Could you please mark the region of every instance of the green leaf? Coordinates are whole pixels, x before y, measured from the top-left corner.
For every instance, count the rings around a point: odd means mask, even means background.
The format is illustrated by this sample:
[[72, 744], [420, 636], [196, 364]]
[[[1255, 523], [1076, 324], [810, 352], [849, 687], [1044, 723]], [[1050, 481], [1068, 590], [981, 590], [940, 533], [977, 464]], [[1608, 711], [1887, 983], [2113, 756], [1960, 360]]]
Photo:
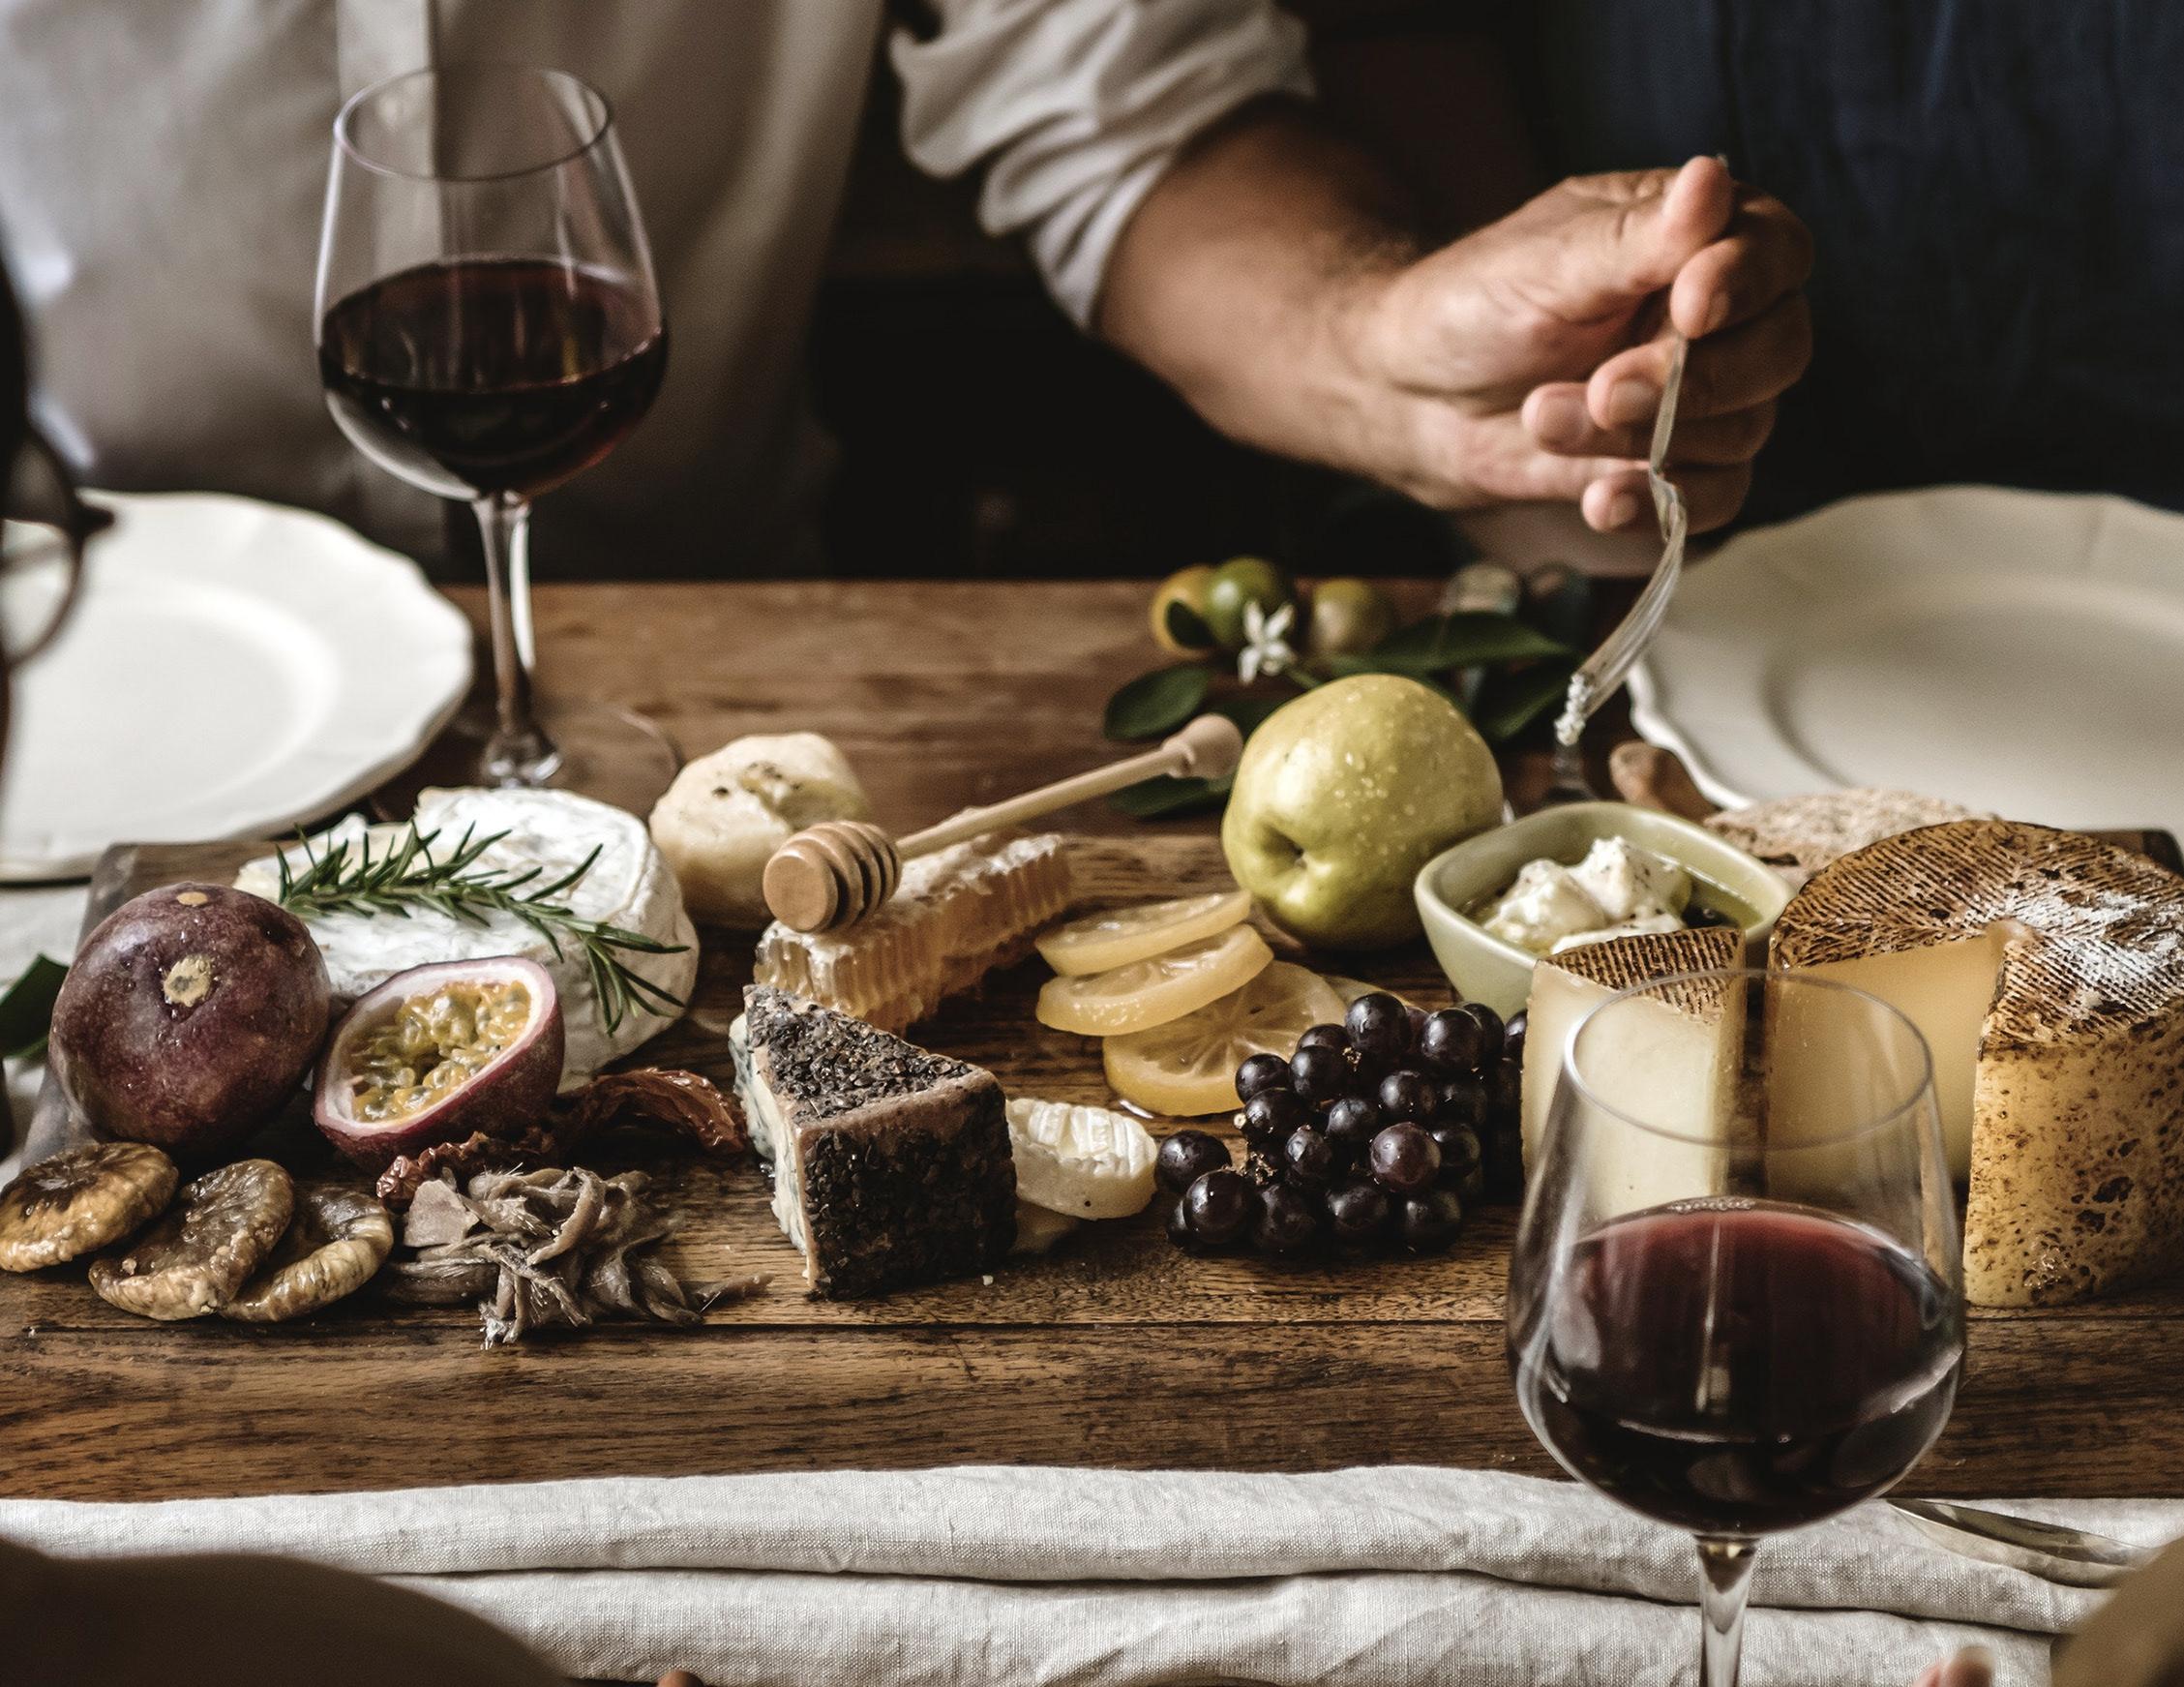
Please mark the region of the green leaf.
[[1202, 663], [1188, 662], [1155, 670], [1128, 681], [1108, 699], [1102, 728], [1109, 738], [1125, 741], [1154, 738], [1173, 731], [1199, 711], [1211, 685], [1211, 673]]
[[1235, 723], [1246, 738], [1271, 715], [1283, 706], [1289, 699], [1243, 695], [1228, 699], [1213, 706], [1212, 712], [1223, 715]]
[[1186, 649], [1210, 649], [1218, 643], [1205, 619], [1187, 604], [1178, 599], [1167, 604], [1164, 614], [1164, 622], [1170, 638], [1181, 648]]
[[1115, 809], [1138, 819], [1171, 816], [1220, 808], [1225, 802], [1231, 781], [1226, 778], [1212, 781], [1200, 778], [1182, 778], [1164, 775], [1121, 789], [1108, 798]]
[[1397, 632], [1369, 654], [1381, 671], [1421, 677], [1451, 669], [1523, 659], [1569, 656], [1571, 650], [1514, 617], [1483, 612], [1467, 612], [1428, 618]]
[[0, 1059], [35, 1058], [45, 1050], [54, 1003], [69, 969], [41, 953], [0, 999]]
[[1475, 721], [1485, 738], [1494, 744], [1508, 741], [1559, 706], [1566, 694], [1573, 665], [1566, 661], [1541, 664], [1518, 673], [1498, 676], [1482, 699]]

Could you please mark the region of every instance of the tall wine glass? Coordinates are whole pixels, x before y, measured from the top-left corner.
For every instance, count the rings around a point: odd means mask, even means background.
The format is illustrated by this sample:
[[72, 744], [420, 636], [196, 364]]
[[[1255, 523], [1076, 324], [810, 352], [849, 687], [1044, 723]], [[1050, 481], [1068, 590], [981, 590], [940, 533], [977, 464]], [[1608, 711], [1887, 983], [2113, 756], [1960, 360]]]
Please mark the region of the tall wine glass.
[[1961, 1369], [1963, 1329], [1958, 1225], [1927, 1047], [1911, 1022], [1876, 997], [1799, 976], [1730, 970], [1681, 975], [1611, 996], [1577, 1025], [1539, 1143], [1527, 1144], [1531, 1178], [1511, 1260], [1508, 1341], [1520, 1405], [1537, 1435], [1571, 1474], [1629, 1507], [1695, 1534], [1702, 1572], [1702, 1687], [1735, 1687], [1752, 1555], [1761, 1537], [1813, 1522], [1885, 1491], [1909, 1471], [1945, 1427]]
[[601, 461], [637, 426], [660, 389], [668, 336], [646, 242], [605, 97], [565, 72], [481, 63], [414, 71], [375, 84], [350, 98], [336, 119], [316, 286], [319, 366], [330, 408], [345, 435], [374, 463], [422, 490], [470, 503], [479, 522], [487, 573], [495, 688], [491, 719], [472, 719], [437, 753], [463, 759], [441, 774], [494, 786], [562, 786], [643, 806], [674, 773], [674, 747], [641, 716], [588, 703], [534, 708], [527, 544], [531, 500]]

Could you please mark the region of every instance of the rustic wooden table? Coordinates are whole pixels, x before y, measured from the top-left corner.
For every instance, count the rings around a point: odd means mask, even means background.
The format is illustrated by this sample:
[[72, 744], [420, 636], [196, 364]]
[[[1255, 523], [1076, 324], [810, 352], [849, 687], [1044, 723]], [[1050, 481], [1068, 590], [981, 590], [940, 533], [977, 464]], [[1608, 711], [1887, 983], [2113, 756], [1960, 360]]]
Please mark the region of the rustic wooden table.
[[[694, 1333], [603, 1325], [581, 1339], [485, 1353], [469, 1314], [387, 1308], [366, 1296], [305, 1327], [152, 1326], [106, 1308], [69, 1271], [0, 1281], [0, 1494], [135, 1498], [563, 1476], [1009, 1461], [1297, 1469], [1404, 1460], [1552, 1471], [1515, 1409], [1501, 1352], [1509, 1212], [1485, 1209], [1449, 1258], [1266, 1266], [1249, 1259], [1187, 1260], [1165, 1246], [1156, 1215], [1083, 1231], [1053, 1257], [974, 1281], [849, 1306], [804, 1300], [750, 1166], [693, 1167], [681, 1193], [712, 1216], [693, 1245], [705, 1263], [780, 1271], [775, 1290]], [[733, 585], [564, 587], [539, 593], [538, 627], [545, 683], [645, 710], [694, 753], [744, 732], [811, 727], [836, 738], [862, 771], [883, 819], [906, 828], [1095, 762], [1099, 705], [1116, 681], [1152, 662], [1142, 584], [1087, 585]], [[2184, 1494], [2184, 1291], [2163, 1290], [2058, 1312], [1976, 1316], [1967, 1384], [1947, 1435], [1909, 1488], [1957, 1494]], [[937, 1047], [988, 1061], [1011, 1080], [1076, 1100], [1104, 1097], [1092, 1045], [1030, 1023], [1031, 966], [919, 1033]], [[1133, 828], [1096, 806], [1069, 818], [1070, 828], [1114, 834], [1080, 850], [1083, 887], [1094, 901], [1171, 893], [1219, 882], [1219, 859], [1204, 821]], [[717, 1026], [748, 964], [726, 943], [709, 950], [700, 1013], [665, 1040], [668, 1057], [718, 1059]], [[1422, 948], [1358, 970], [1396, 986], [1429, 991], [1434, 977]], [[109, 862], [116, 883], [177, 877], [173, 857]], [[1543, 775], [1531, 757], [1510, 771], [1520, 790]]]

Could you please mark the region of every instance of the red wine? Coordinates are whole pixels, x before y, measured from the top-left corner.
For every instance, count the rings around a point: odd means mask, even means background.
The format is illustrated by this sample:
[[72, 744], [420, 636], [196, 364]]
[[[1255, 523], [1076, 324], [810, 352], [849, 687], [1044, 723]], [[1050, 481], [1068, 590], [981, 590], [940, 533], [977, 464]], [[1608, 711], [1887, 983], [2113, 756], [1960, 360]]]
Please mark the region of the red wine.
[[1684, 1203], [1620, 1220], [1581, 1242], [1510, 1343], [1521, 1405], [1538, 1435], [1574, 1475], [1649, 1516], [1703, 1533], [1758, 1534], [1810, 1522], [1881, 1491], [1907, 1472], [1939, 1433], [1949, 1415], [1961, 1362], [1961, 1325], [1946, 1284], [1923, 1260], [1877, 1232], [1806, 1209], [1770, 1203]]
[[355, 444], [389, 471], [438, 496], [470, 499], [494, 494], [532, 498], [603, 459], [640, 421], [658, 391], [666, 362], [666, 331], [647, 297], [621, 281], [548, 259], [494, 258], [433, 263], [399, 272], [339, 301], [327, 313], [318, 338], [321, 375], [335, 417]]

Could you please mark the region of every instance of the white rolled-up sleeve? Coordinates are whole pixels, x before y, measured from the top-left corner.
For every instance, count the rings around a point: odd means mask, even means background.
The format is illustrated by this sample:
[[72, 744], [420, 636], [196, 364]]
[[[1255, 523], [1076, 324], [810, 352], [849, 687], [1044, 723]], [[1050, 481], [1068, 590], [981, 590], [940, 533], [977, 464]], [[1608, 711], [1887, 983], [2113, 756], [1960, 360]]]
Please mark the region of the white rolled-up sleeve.
[[918, 166], [942, 177], [983, 167], [979, 220], [995, 235], [1024, 235], [1055, 297], [1081, 326], [1092, 318], [1114, 243], [1133, 211], [1188, 140], [1248, 100], [1271, 93], [1310, 94], [1303, 26], [1271, 0], [935, 0], [940, 28], [929, 40], [897, 32], [890, 55], [904, 85], [904, 142]]

